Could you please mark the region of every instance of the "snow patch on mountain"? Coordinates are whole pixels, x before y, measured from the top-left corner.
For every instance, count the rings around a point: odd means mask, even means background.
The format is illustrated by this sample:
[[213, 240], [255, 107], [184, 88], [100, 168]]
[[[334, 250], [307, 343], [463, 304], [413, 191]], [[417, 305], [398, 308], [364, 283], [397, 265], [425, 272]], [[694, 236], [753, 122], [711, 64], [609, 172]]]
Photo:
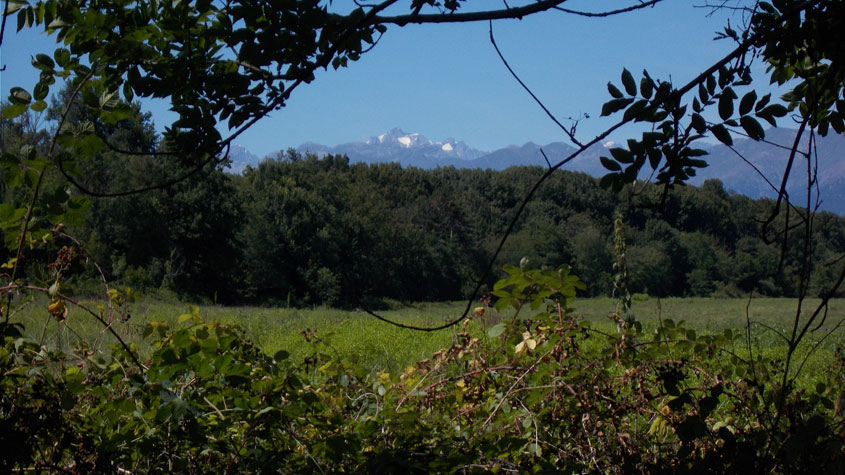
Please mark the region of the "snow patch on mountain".
[[330, 147], [312, 143], [306, 143], [296, 149], [302, 153], [313, 153], [319, 156], [334, 154], [347, 155], [352, 162], [380, 163], [389, 162], [397, 162], [405, 166], [417, 166], [425, 168], [431, 168], [439, 166], [452, 166], [463, 167], [465, 162], [476, 159], [486, 154], [450, 137], [442, 141], [433, 141], [418, 133], [408, 133], [399, 128], [394, 128], [384, 133], [371, 137], [364, 142], [352, 142]]

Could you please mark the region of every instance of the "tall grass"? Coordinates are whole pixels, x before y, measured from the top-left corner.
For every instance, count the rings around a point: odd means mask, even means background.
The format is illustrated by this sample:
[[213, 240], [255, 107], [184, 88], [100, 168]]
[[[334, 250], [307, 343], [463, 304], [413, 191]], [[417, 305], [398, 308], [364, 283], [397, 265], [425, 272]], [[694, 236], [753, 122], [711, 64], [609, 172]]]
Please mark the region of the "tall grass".
[[[377, 320], [363, 312], [326, 308], [302, 309], [202, 306], [199, 313], [203, 318], [242, 328], [246, 336], [270, 355], [280, 350], [288, 351], [295, 361], [301, 361], [315, 349], [306, 340], [304, 333], [310, 332], [326, 344], [322, 351], [331, 351], [370, 370], [400, 371], [451, 343], [457, 327], [431, 332], [421, 332], [402, 329]], [[765, 298], [743, 299], [672, 298], [665, 299], [642, 298], [634, 302], [634, 312], [647, 330], [655, 327], [661, 319], [672, 319], [700, 332], [720, 333], [726, 329], [743, 332], [747, 321], [752, 322], [752, 348], [760, 354], [773, 357], [785, 355], [787, 346], [782, 336], [791, 334], [798, 300]], [[13, 320], [24, 324], [26, 336], [58, 350], [65, 351], [83, 342], [92, 351], [106, 351], [115, 342], [113, 336], [89, 315], [72, 306], [65, 323], [57, 323], [46, 312], [46, 300], [33, 300], [14, 315]], [[156, 321], [179, 327], [178, 317], [188, 311], [188, 304], [143, 299], [127, 306], [130, 318], [126, 321], [115, 320], [111, 325], [123, 338], [137, 347], [144, 359], [153, 351], [149, 341], [142, 338], [143, 327], [149, 322]], [[845, 318], [845, 300], [831, 301], [825, 322], [818, 331], [808, 333], [802, 356], [815, 348], [803, 371], [810, 374], [824, 371], [835, 347], [845, 346], [845, 333], [838, 326]], [[395, 321], [424, 326], [434, 326], [459, 317], [466, 306], [465, 302], [415, 304], [399, 310], [385, 311], [383, 316]], [[615, 325], [606, 317], [615, 307], [615, 302], [608, 298], [576, 300], [576, 313], [591, 321], [595, 327], [611, 332]], [[489, 325], [513, 315], [512, 311], [501, 312], [489, 311], [479, 323]], [[805, 301], [804, 312], [813, 310], [819, 301]], [[473, 324], [473, 331], [481, 333], [481, 325]], [[735, 351], [748, 351], [739, 342]]]

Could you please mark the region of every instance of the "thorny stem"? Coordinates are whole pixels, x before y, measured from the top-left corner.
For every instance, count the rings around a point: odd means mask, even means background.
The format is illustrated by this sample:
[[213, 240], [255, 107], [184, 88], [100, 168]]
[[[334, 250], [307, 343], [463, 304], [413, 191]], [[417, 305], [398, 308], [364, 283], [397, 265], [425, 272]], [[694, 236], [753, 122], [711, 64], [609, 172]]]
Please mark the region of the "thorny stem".
[[[22, 223], [21, 231], [18, 237], [18, 244], [10, 280], [14, 284], [22, 254], [23, 245], [27, 234], [29, 225], [45, 174], [49, 163], [41, 166], [32, 196]], [[50, 145], [47, 156], [48, 162], [53, 155], [59, 134], [70, 110], [73, 100], [79, 92], [84, 84], [93, 76], [93, 70], [81, 80], [65, 105], [65, 109], [57, 126], [56, 132], [53, 136]], [[9, 313], [11, 312], [12, 293], [7, 296], [7, 310], [5, 314], [5, 323], [8, 324]]]
[[[72, 304], [88, 313], [100, 322], [117, 340], [133, 361], [133, 362], [142, 373], [146, 369], [138, 359], [135, 353], [117, 332], [116, 332], [111, 324], [107, 322], [99, 315], [87, 306], [77, 300], [57, 292], [56, 297]], [[21, 285], [11, 284], [6, 286], [0, 287], [0, 291], [8, 291], [21, 289], [32, 290], [49, 293], [49, 288], [27, 285]]]

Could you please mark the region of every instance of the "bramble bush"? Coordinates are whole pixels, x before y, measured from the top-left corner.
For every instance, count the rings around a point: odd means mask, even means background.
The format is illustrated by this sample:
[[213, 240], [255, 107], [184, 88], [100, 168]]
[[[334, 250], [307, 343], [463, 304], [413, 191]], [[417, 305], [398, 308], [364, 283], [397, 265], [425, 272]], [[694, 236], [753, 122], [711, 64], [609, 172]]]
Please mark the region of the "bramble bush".
[[[305, 334], [303, 344], [313, 346], [310, 357], [292, 362], [285, 351], [267, 356], [236, 327], [203, 321], [196, 306], [180, 318], [175, 328], [151, 321], [143, 332], [155, 348], [148, 361], [137, 361], [132, 347], [115, 346], [110, 357], [80, 348], [72, 353], [51, 352], [35, 342], [23, 339], [15, 325], [5, 325], [0, 367], [2, 374], [2, 442], [6, 447], [0, 468], [80, 472], [155, 471], [248, 473], [263, 472], [396, 471], [421, 472], [526, 471], [725, 473], [744, 471], [784, 473], [841, 473], [845, 465], [845, 429], [841, 411], [845, 385], [845, 360], [840, 352], [814, 388], [779, 387], [781, 361], [762, 358], [753, 347], [743, 348], [744, 333], [729, 331], [705, 336], [667, 318], [650, 334], [620, 318], [619, 332], [600, 331], [575, 315], [572, 306], [580, 281], [565, 268], [545, 271], [507, 267], [508, 277], [498, 282], [486, 301], [501, 310], [513, 308], [513, 318], [488, 327], [485, 318], [489, 305], [478, 306], [455, 334], [454, 343], [399, 374], [371, 373], [338, 355], [312, 331]], [[530, 319], [519, 315], [524, 308], [536, 312]]]

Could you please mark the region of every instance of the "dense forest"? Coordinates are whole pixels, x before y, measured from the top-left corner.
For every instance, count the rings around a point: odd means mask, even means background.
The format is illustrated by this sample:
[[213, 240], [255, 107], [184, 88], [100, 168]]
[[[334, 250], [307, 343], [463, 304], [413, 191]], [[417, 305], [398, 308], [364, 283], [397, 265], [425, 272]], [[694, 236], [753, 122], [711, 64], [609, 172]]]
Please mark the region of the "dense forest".
[[[202, 170], [178, 185], [122, 197], [95, 198], [77, 223], [69, 222], [67, 232], [87, 246], [87, 253], [113, 282], [147, 293], [169, 292], [187, 299], [228, 304], [364, 306], [379, 307], [390, 301], [456, 300], [467, 296], [486, 266], [523, 197], [544, 171], [538, 167], [516, 167], [501, 171], [442, 168], [430, 171], [390, 164], [351, 164], [345, 156], [303, 156], [290, 150], [238, 175], [225, 173], [225, 159], [213, 170]], [[611, 295], [614, 262], [613, 217], [621, 212], [627, 242], [630, 291], [657, 296], [741, 296], [752, 292], [774, 296], [793, 296], [798, 294], [797, 270], [800, 249], [765, 243], [760, 225], [773, 203], [730, 193], [718, 180], [707, 181], [701, 187], [677, 186], [664, 199], [662, 187], [639, 183], [617, 194], [600, 187], [596, 178], [562, 170], [547, 180], [517, 222], [494, 269], [527, 257], [534, 267], [568, 265], [586, 282], [589, 296]], [[159, 183], [191, 166], [168, 154], [148, 117], [137, 112], [113, 125], [94, 122], [78, 104], [70, 114], [71, 127], [92, 126], [109, 135], [108, 147], [87, 161], [75, 163], [88, 190], [134, 189]], [[845, 246], [845, 218], [822, 212], [814, 216], [814, 268], [810, 270], [811, 294], [820, 294], [833, 279], [831, 262]], [[42, 117], [31, 115], [2, 123], [3, 148], [19, 147], [22, 142], [47, 147], [44, 129], [57, 114], [55, 105]], [[94, 265], [65, 283], [80, 293], [98, 290], [99, 275]], [[18, 207], [26, 196], [16, 196], [4, 186], [4, 207]], [[46, 265], [36, 251], [25, 260], [30, 274]], [[48, 196], [73, 192], [57, 175]], [[502, 275], [494, 273], [485, 280], [488, 288]]]

